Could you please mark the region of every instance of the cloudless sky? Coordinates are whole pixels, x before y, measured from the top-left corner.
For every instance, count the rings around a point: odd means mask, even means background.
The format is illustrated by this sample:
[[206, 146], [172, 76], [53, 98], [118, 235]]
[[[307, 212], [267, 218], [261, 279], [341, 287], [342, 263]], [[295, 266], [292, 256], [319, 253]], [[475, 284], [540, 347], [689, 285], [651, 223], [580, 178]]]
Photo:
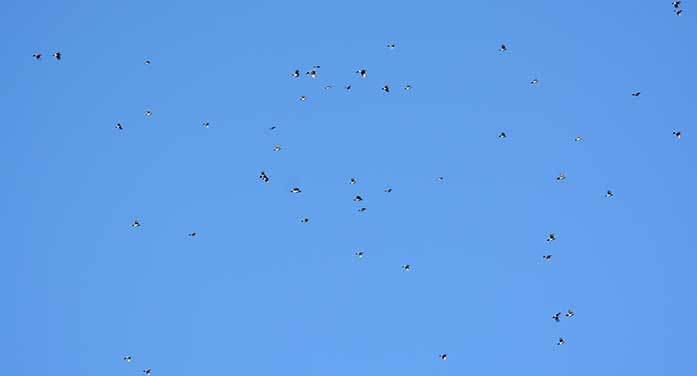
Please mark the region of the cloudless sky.
[[[684, 16], [677, 18], [669, 1], [346, 1], [5, 1], [0, 14], [1, 47], [0, 223], [3, 233], [0, 269], [2, 375], [65, 375], [136, 376], [149, 367], [153, 376], [200, 375], [301, 375], [305, 376], [402, 375], [697, 375], [697, 263], [696, 70], [697, 1], [683, 1]], [[307, 70], [320, 64], [317, 78], [291, 76], [294, 69]], [[550, 316], [571, 307], [577, 315], [556, 324]], [[266, 185], [257, 177], [263, 169], [271, 179]], [[58, 50], [64, 55], [60, 62], [50, 56]], [[365, 80], [353, 72], [367, 68]], [[544, 241], [552, 231], [558, 240]]]

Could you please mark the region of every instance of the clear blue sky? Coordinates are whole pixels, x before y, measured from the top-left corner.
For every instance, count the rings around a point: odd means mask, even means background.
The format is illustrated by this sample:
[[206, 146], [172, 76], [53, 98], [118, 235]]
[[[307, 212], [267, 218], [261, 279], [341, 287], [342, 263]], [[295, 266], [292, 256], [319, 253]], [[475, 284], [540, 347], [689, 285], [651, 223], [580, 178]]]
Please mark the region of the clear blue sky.
[[[428, 2], [226, 1], [29, 1], [5, 0], [0, 18], [3, 39], [1, 60], [0, 223], [4, 231], [0, 268], [3, 375], [67, 375], [136, 376], [149, 367], [155, 376], [200, 375], [298, 375], [309, 376], [400, 375], [697, 375], [696, 138], [697, 1], [683, 1], [684, 16], [675, 17], [670, 1], [432, 1]], [[306, 70], [320, 64], [317, 79], [291, 77], [294, 69]], [[556, 324], [550, 316], [570, 307], [577, 314]], [[268, 185], [257, 179], [262, 169], [271, 177]], [[556, 242], [545, 242], [550, 231], [557, 235]], [[64, 55], [60, 62], [50, 56], [58, 50]], [[367, 68], [365, 80], [353, 72]], [[120, 359], [132, 354], [131, 365]]]

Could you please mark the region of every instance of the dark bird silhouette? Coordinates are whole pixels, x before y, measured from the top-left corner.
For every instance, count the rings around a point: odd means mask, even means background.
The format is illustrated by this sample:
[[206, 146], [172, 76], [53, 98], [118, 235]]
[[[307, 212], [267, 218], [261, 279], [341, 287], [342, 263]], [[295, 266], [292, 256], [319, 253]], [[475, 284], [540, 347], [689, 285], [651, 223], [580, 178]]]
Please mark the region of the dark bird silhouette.
[[548, 261], [550, 261], [552, 257], [552, 255], [544, 255], [543, 258], [544, 259]]
[[408, 272], [408, 270], [409, 272], [411, 268], [410, 264], [406, 264], [402, 266], [403, 270]]
[[559, 313], [554, 314], [552, 317], [554, 321], [559, 322], [560, 322], [560, 318], [561, 312], [557, 312]]
[[119, 123], [118, 124], [117, 122], [116, 127], [118, 130], [123, 130], [123, 126]]
[[136, 228], [141, 226], [141, 225], [138, 219], [134, 220], [134, 221], [132, 225], [132, 227]]
[[300, 97], [300, 101], [306, 101], [307, 99], [307, 97], [303, 95], [303, 96]]
[[310, 77], [314, 79], [315, 77], [316, 79], [316, 74], [317, 74], [316, 70], [312, 70], [305, 73], [305, 74], [310, 76]]
[[357, 251], [355, 254], [358, 258], [362, 258], [364, 256], [364, 252], [362, 251]]
[[678, 9], [682, 2], [683, 1], [674, 1], [673, 3], [672, 1], [672, 6], [676, 9]]
[[144, 372], [146, 376], [150, 376], [151, 374], [151, 369], [150, 369], [143, 370], [143, 374]]
[[358, 212], [362, 212], [361, 213], [366, 211], [368, 209], [364, 207], [362, 207], [358, 209]]
[[209, 122], [203, 122], [203, 126], [206, 128], [209, 128], [210, 124]]
[[352, 86], [350, 85], [348, 85], [344, 88], [348, 91], [350, 91], [352, 88]]
[[386, 91], [384, 92], [389, 93], [390, 91], [390, 89], [388, 85], [384, 85], [381, 90]]
[[62, 59], [62, 55], [61, 52], [57, 52], [53, 54], [53, 57], [57, 59], [57, 60], [61, 60]]
[[152, 111], [148, 109], [148, 111], [147, 109], [145, 113], [146, 115], [146, 116], [150, 117], [152, 115]]
[[358, 195], [352, 200], [355, 202], [360, 202], [364, 199], [359, 195]]
[[131, 362], [132, 358], [131, 356], [124, 356], [123, 359], [124, 360], [129, 363]]
[[307, 223], [309, 222], [309, 218], [306, 217], [302, 219], [301, 222], [302, 223]]
[[508, 49], [506, 45], [505, 44], [501, 44], [501, 47], [500, 45], [499, 51], [504, 52], [506, 52]]
[[443, 176], [439, 176], [437, 179], [438, 182], [442, 182], [444, 181], [444, 177]]
[[188, 236], [193, 238], [194, 237], [198, 236], [197, 235], [197, 232], [191, 232], [193, 233], [189, 233]]
[[300, 189], [296, 187], [297, 188], [294, 188], [289, 192], [294, 193], [300, 193], [302, 192], [301, 189]]
[[144, 63], [146, 65], [150, 65], [151, 63], [151, 61], [149, 60], [145, 60]]
[[37, 60], [41, 60], [42, 54], [40, 53], [36, 53], [32, 55], [34, 59], [35, 58]]
[[364, 69], [360, 69], [356, 71], [356, 73], [360, 74], [362, 78], [365, 78], [367, 75], [367, 71]]
[[683, 12], [683, 10], [676, 10], [674, 11], [677, 16], [681, 16]]
[[613, 197], [614, 195], [612, 191], [608, 190], [606, 192], [606, 197], [609, 198]]
[[682, 138], [681, 137], [681, 132], [679, 131], [673, 131], [672, 134], [678, 139]]
[[550, 233], [547, 239], [547, 241], [555, 241], [556, 239], [556, 237], [554, 233]]
[[557, 345], [563, 345], [567, 342], [564, 339], [560, 337], [558, 341]]
[[439, 355], [440, 359], [443, 360], [447, 360], [447, 354], [445, 353], [443, 353]]
[[570, 318], [574, 316], [574, 313], [570, 308], [565, 315], [568, 318]]
[[631, 94], [632, 96], [636, 97], [640, 96], [641, 92], [635, 92]]
[[534, 79], [529, 83], [532, 84], [534, 85], [539, 83], [540, 81], [540, 80], [536, 78]]
[[561, 181], [566, 179], [566, 177], [564, 173], [560, 173], [558, 177], [557, 176], [556, 180]]
[[266, 183], [268, 183], [270, 179], [269, 178], [263, 170], [260, 174], [259, 178]]
[[498, 136], [499, 138], [504, 139], [507, 137], [507, 136], [505, 132], [501, 132]]
[[358, 181], [354, 178], [350, 178], [350, 180], [349, 184], [352, 185], [356, 184], [357, 182]]
[[578, 142], [583, 141], [583, 137], [579, 136], [578, 136], [576, 137], [575, 137], [574, 141]]
[[403, 88], [407, 91], [409, 91], [413, 88], [412, 87], [411, 85], [407, 85]]
[[391, 43], [393, 44], [388, 44], [387, 47], [391, 49], [394, 49], [396, 47], [395, 44]]
[[293, 73], [293, 77], [299, 77], [300, 75], [300, 71], [296, 69]]
[[273, 151], [277, 152], [282, 150], [281, 146], [277, 144], [277, 145], [274, 146]]
[[276, 126], [273, 126], [268, 129], [270, 130], [275, 130], [276, 128]]
[[333, 88], [332, 87], [331, 85], [325, 85], [324, 88], [325, 90], [329, 90]]
[[392, 192], [392, 188], [387, 188], [383, 191], [386, 193], [390, 193]]

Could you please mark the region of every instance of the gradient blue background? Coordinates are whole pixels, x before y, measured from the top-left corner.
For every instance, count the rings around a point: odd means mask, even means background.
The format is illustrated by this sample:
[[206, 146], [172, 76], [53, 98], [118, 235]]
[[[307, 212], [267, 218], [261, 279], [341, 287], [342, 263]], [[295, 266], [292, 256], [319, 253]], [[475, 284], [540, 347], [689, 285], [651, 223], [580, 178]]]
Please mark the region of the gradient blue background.
[[[3, 375], [136, 375], [151, 367], [155, 376], [196, 375], [678, 375], [697, 375], [696, 151], [695, 147], [697, 2], [684, 1], [685, 15], [676, 18], [669, 1], [457, 1], [403, 2], [39, 1], [3, 2], [0, 101], [3, 129], [0, 139], [2, 258], [0, 269]], [[317, 79], [291, 77], [292, 71], [322, 65]], [[573, 307], [577, 316], [554, 324], [551, 314]], [[354, 195], [363, 195], [368, 212], [357, 214]], [[257, 178], [262, 169], [272, 178], [267, 186]], [[358, 67], [369, 70], [365, 80], [353, 73]], [[544, 241], [551, 231], [558, 235], [555, 244]], [[288, 193], [296, 185], [304, 190], [299, 196]], [[506, 54], [496, 51], [502, 42], [510, 47]], [[42, 62], [31, 59], [36, 51], [45, 54]], [[388, 95], [379, 89], [386, 83], [394, 89]], [[49, 55], [62, 51], [60, 63]], [[568, 344], [555, 346], [560, 335]], [[566, 181], [554, 180], [563, 170]], [[670, 134], [682, 130], [681, 141]], [[132, 354], [131, 365], [120, 359]], [[141, 228], [129, 226], [138, 217]]]

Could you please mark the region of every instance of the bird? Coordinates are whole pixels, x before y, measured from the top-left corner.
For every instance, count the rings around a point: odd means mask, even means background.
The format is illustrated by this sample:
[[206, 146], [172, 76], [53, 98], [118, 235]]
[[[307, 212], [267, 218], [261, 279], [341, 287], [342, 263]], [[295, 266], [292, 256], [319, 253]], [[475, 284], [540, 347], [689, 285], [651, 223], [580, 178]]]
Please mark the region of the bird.
[[300, 101], [306, 101], [307, 99], [307, 97], [303, 95], [303, 96], [300, 97]]
[[412, 89], [412, 86], [410, 85], [406, 85], [404, 88], [404, 90], [408, 91]]
[[567, 342], [564, 339], [560, 337], [558, 341], [557, 345], [563, 345]]
[[143, 370], [143, 374], [144, 372], [146, 376], [150, 376], [151, 374], [151, 369], [150, 369]]
[[553, 320], [557, 322], [560, 322], [560, 318], [561, 312], [557, 312], [559, 313], [554, 314], [552, 317]]
[[443, 176], [439, 176], [437, 179], [438, 182], [442, 182], [444, 181], [444, 177]]
[[390, 89], [388, 85], [384, 85], [381, 90], [386, 91], [384, 92], [389, 93], [390, 91]]
[[568, 309], [566, 314], [564, 315], [568, 318], [570, 318], [574, 316], [574, 312], [570, 309]]
[[612, 195], [614, 195], [612, 191], [608, 190], [606, 192], [606, 197], [609, 198], [614, 196]]
[[124, 360], [129, 363], [131, 362], [132, 358], [131, 356], [124, 356], [123, 359]]
[[674, 11], [677, 16], [681, 16], [683, 11], [684, 10], [676, 10]]
[[209, 128], [210, 124], [209, 122], [203, 122], [203, 126], [206, 128]]
[[672, 6], [676, 9], [678, 9], [682, 2], [683, 1], [674, 1], [673, 3], [672, 1]]
[[394, 43], [390, 43], [392, 44], [388, 44], [387, 47], [391, 49], [394, 49], [396, 47]]
[[37, 60], [41, 60], [42, 54], [40, 53], [36, 53], [32, 55], [34, 59], [35, 58]]
[[138, 219], [135, 219], [132, 225], [132, 227], [136, 228], [141, 226], [141, 225]]
[[305, 74], [310, 76], [310, 77], [314, 79], [315, 77], [316, 79], [316, 70], [312, 70], [305, 73]]
[[292, 75], [294, 76], [292, 77], [299, 77], [300, 75], [300, 71], [296, 69], [296, 71], [295, 69]]
[[149, 60], [145, 60], [144, 63], [146, 65], [150, 65], [151, 63], [151, 61]]
[[277, 145], [274, 146], [273, 151], [277, 152], [282, 150], [281, 146], [277, 144]]
[[269, 178], [264, 171], [261, 171], [259, 178], [262, 180], [266, 183], [270, 182], [269, 181]]
[[119, 130], [123, 130], [123, 125], [122, 127], [121, 123], [117, 123], [116, 126], [117, 129]]
[[319, 65], [315, 65], [311, 68], [315, 69], [319, 69], [321, 67]]
[[289, 192], [294, 193], [300, 193], [302, 192], [301, 189], [300, 189], [296, 187], [294, 188]]
[[355, 256], [359, 257], [357, 258], [362, 258], [364, 256], [364, 252], [362, 251], [357, 251], [356, 253], [355, 251]]
[[547, 239], [547, 241], [555, 241], [556, 239], [556, 237], [554, 233], [550, 233]]
[[363, 198], [359, 195], [358, 195], [352, 200], [355, 202], [359, 202], [363, 200]]
[[358, 181], [354, 178], [350, 178], [350, 180], [349, 184], [351, 185], [355, 185], [357, 182]]
[[305, 217], [306, 218], [301, 219], [301, 223], [307, 223], [309, 222], [309, 218]]
[[197, 232], [191, 232], [193, 233], [189, 233], [188, 236], [193, 238], [194, 237], [198, 236], [197, 235]]
[[324, 88], [325, 90], [329, 90], [333, 88], [332, 87], [331, 85], [325, 85]]
[[273, 126], [268, 129], [270, 130], [275, 130], [276, 128], [276, 126]]
[[152, 111], [148, 109], [148, 111], [147, 109], [145, 113], [147, 117], [148, 115], [148, 117], [152, 115]]
[[53, 54], [53, 57], [57, 59], [55, 60], [61, 60], [62, 56], [61, 52], [57, 52]]
[[348, 91], [350, 91], [352, 87], [351, 85], [348, 85], [344, 88]]
[[499, 138], [504, 139], [507, 137], [507, 136], [505, 132], [501, 132], [498, 136]]
[[548, 261], [550, 261], [552, 257], [552, 255], [544, 255], [543, 258], [544, 259]]
[[443, 360], [447, 360], [447, 354], [445, 353], [443, 353], [439, 355], [440, 359]]
[[529, 83], [532, 84], [537, 84], [541, 81], [540, 80], [536, 78], [534, 79]]
[[410, 271], [411, 266], [409, 265], [411, 264], [406, 264], [402, 266], [403, 270], [408, 272], [409, 271]]
[[505, 44], [501, 44], [501, 47], [500, 45], [499, 51], [504, 52], [506, 52], [508, 49], [506, 45]]
[[636, 97], [640, 96], [641, 92], [635, 92], [631, 94], [632, 96]]
[[556, 180], [561, 181], [561, 180], [565, 180], [566, 178], [565, 174], [563, 173], [564, 172], [560, 173], [558, 177], [557, 176]]
[[672, 134], [678, 139], [682, 138], [681, 137], [681, 132], [679, 131], [673, 131]]
[[576, 137], [575, 137], [574, 141], [578, 142], [583, 141], [583, 137], [579, 136], [578, 136]]
[[364, 207], [362, 207], [358, 209], [358, 212], [362, 212], [361, 213], [366, 211], [368, 209]]
[[360, 74], [362, 78], [365, 78], [367, 75], [367, 71], [364, 69], [360, 69], [356, 71], [356, 73]]
[[386, 193], [390, 193], [392, 192], [392, 188], [387, 188], [383, 191]]

